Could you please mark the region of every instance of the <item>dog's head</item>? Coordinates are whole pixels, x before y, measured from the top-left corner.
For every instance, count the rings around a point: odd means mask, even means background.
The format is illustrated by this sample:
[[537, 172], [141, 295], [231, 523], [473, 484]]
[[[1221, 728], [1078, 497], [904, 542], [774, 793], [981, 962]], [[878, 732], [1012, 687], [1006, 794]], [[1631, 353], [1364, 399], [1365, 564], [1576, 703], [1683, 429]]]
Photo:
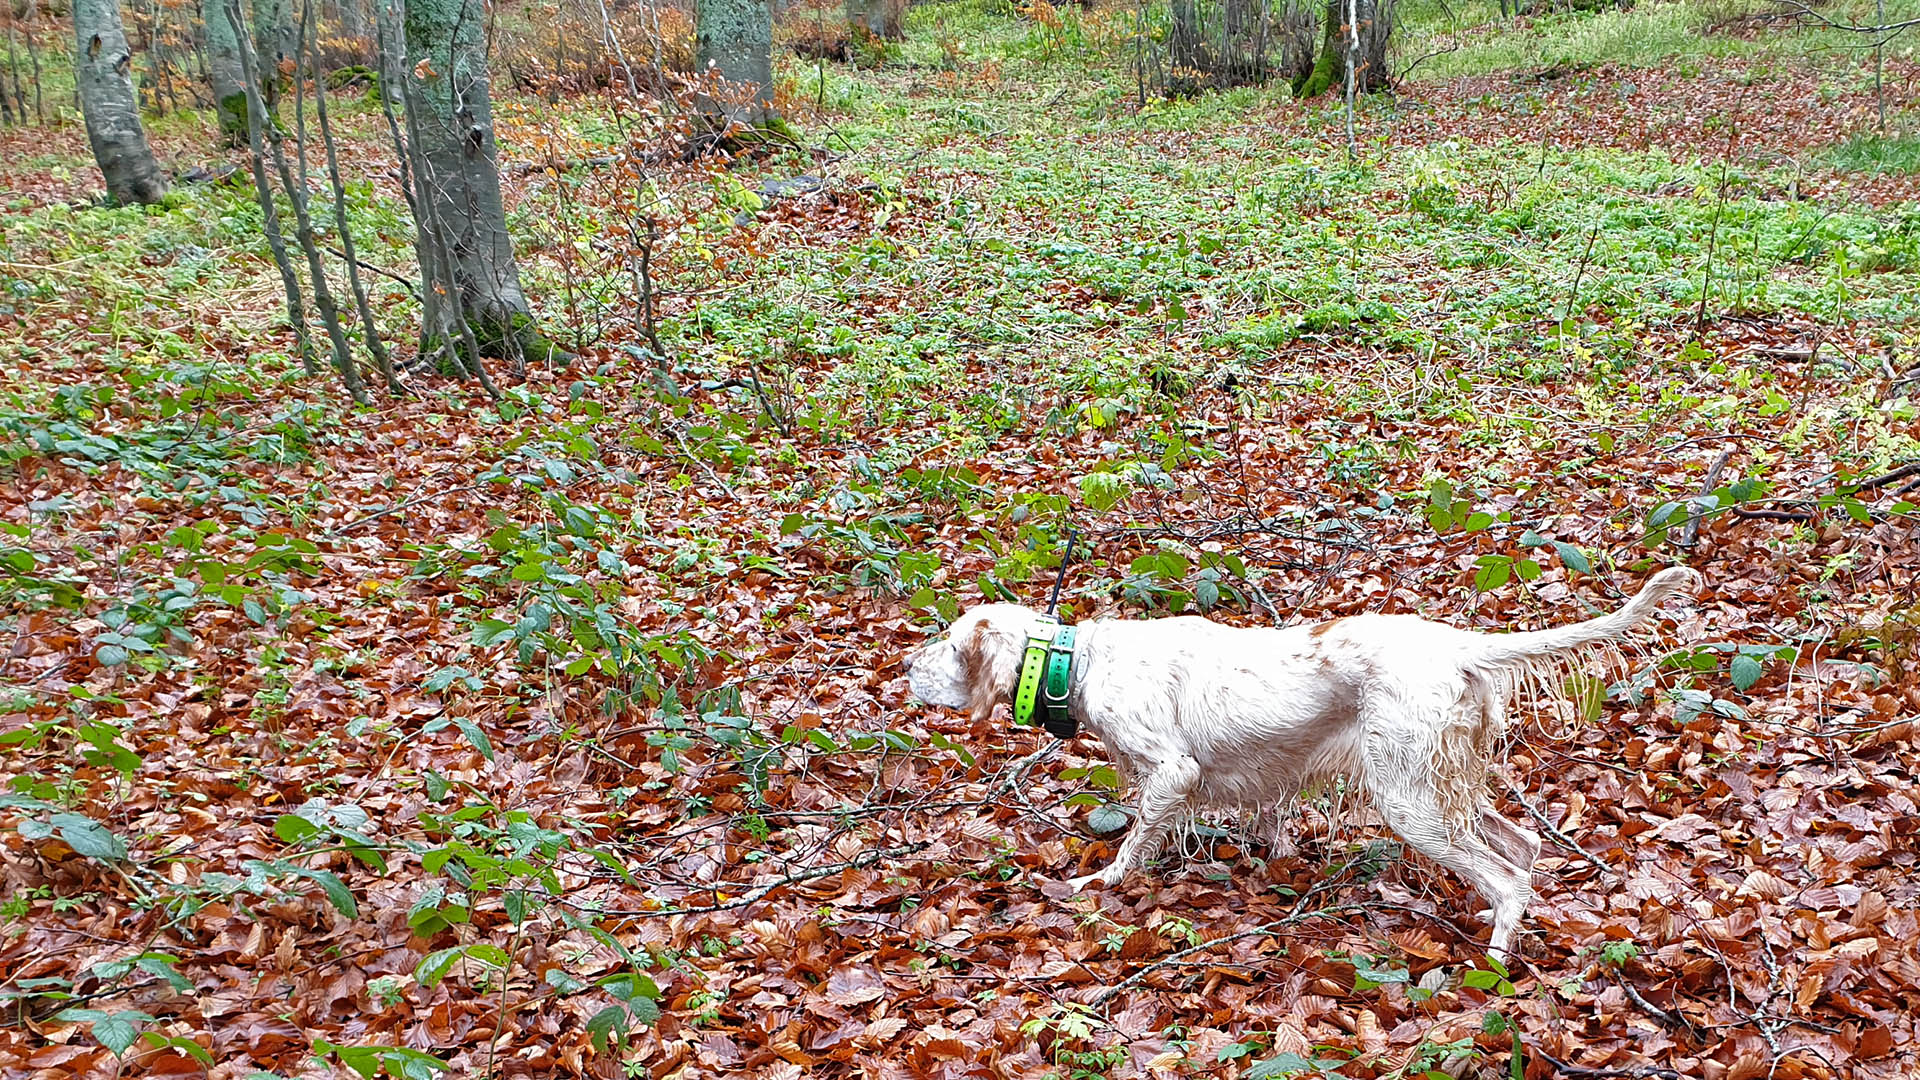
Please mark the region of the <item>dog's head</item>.
[[911, 692], [921, 700], [937, 706], [969, 709], [977, 722], [989, 719], [996, 703], [1012, 701], [1028, 631], [1042, 617], [1026, 608], [1008, 604], [990, 604], [968, 610], [949, 627], [946, 634], [918, 650], [906, 661]]

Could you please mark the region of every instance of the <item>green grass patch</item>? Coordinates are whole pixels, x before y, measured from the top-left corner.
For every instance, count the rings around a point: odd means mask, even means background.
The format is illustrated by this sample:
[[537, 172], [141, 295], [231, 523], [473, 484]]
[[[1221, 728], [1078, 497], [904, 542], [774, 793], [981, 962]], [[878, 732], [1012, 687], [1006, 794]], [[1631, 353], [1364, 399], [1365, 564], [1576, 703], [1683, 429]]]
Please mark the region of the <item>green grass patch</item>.
[[1831, 149], [1826, 158], [1837, 170], [1878, 174], [1920, 174], [1920, 136], [1908, 135], [1884, 136], [1873, 135], [1855, 137]]

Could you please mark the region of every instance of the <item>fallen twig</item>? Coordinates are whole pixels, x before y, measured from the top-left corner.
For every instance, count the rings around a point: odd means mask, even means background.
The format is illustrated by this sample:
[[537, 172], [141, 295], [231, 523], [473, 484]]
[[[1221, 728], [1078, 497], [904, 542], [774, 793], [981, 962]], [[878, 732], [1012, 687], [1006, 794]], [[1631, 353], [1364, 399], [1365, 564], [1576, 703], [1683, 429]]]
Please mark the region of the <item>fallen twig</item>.
[[1612, 867], [1594, 856], [1552, 823], [1543, 812], [1528, 801], [1518, 787], [1509, 782], [1507, 785], [1509, 793], [1541, 826], [1557, 843], [1569, 851], [1576, 854], [1589, 864], [1604, 873], [1612, 873]]
[[1874, 489], [1896, 481], [1915, 476], [1920, 476], [1920, 459], [1902, 465], [1878, 476], [1866, 480], [1853, 482], [1850, 486], [1857, 492]]
[[326, 246], [325, 250], [344, 261], [349, 261], [365, 269], [395, 281], [403, 285], [416, 300], [420, 299], [420, 294], [416, 285], [411, 280], [400, 274], [383, 268], [356, 257], [349, 257], [345, 252], [331, 246]]
[[483, 484], [471, 484], [444, 490], [436, 491], [392, 505], [342, 525], [324, 534], [330, 537], [336, 537], [370, 522], [432, 500], [477, 489]]
[[1365, 908], [1360, 904], [1342, 904], [1327, 908], [1320, 908], [1305, 912], [1296, 911], [1284, 917], [1255, 928], [1217, 938], [1171, 953], [1140, 969], [1132, 975], [1101, 992], [1088, 1003], [1089, 1007], [1098, 1008], [1153, 973], [1180, 962], [1186, 957], [1249, 937], [1265, 936], [1287, 926], [1294, 925], [1319, 917], [1353, 912]]
[[[884, 860], [917, 853], [931, 846], [929, 842], [922, 841], [896, 847], [866, 851], [846, 861], [795, 873], [779, 879], [751, 887], [740, 896], [722, 903], [695, 908], [665, 907], [658, 909], [597, 909], [595, 915], [603, 917], [669, 917], [678, 915], [703, 914], [735, 909], [757, 903], [775, 890], [791, 885], [841, 873], [849, 869], [862, 869]], [[724, 882], [702, 888], [711, 889], [717, 893], [732, 886]]]
[[[1709, 469], [1704, 479], [1700, 492], [1702, 496], [1708, 495], [1716, 488], [1719, 477], [1730, 459], [1734, 449], [1732, 445], [1725, 446]], [[1694, 547], [1697, 542], [1699, 528], [1704, 515], [1697, 504], [1690, 508], [1690, 513], [1679, 540], [1679, 546], [1686, 548]]]
[[1684, 1017], [1661, 1008], [1648, 1001], [1631, 982], [1622, 977], [1616, 977], [1614, 981], [1634, 1004], [1649, 1016], [1666, 1026], [1676, 1028], [1686, 1033], [1693, 1038], [1699, 1038], [1700, 1032]]
[[1611, 1080], [1616, 1077], [1628, 1080], [1642, 1080], [1642, 1078], [1661, 1077], [1684, 1080], [1682, 1074], [1673, 1070], [1652, 1066], [1647, 1066], [1628, 1069], [1611, 1069], [1583, 1066], [1561, 1061], [1533, 1045], [1527, 1045], [1525, 1052], [1553, 1067], [1560, 1075], [1585, 1080]]
[[1802, 522], [1813, 521], [1813, 514], [1809, 512], [1756, 509], [1734, 507], [1731, 512], [1737, 517], [1745, 519]]

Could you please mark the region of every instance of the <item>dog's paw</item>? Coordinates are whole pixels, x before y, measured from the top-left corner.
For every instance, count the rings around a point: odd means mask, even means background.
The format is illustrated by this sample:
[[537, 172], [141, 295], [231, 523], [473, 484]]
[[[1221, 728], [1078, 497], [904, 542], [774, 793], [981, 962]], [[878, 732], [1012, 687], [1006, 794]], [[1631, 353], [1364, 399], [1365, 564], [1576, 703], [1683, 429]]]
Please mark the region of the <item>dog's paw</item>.
[[1103, 871], [1070, 879], [1067, 883], [1072, 892], [1085, 892], [1090, 884], [1097, 880], [1107, 885]]

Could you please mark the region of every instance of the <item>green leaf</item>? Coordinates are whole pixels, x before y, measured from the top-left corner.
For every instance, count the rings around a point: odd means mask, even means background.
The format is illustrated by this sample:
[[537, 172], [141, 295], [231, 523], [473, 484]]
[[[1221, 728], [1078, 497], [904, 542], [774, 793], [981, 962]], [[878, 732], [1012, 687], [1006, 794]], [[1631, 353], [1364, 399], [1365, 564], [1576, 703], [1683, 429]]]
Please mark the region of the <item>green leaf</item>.
[[111, 667], [127, 664], [129, 657], [128, 651], [124, 647], [117, 645], [102, 645], [96, 650], [95, 657], [96, 662], [102, 666]]
[[380, 1063], [391, 1076], [411, 1080], [423, 1080], [437, 1072], [448, 1072], [452, 1067], [436, 1057], [419, 1050], [403, 1047], [380, 1047], [371, 1049], [377, 1050]]
[[1509, 556], [1487, 555], [1476, 561], [1477, 570], [1474, 579], [1475, 590], [1483, 592], [1490, 591], [1507, 583], [1511, 576], [1513, 568], [1513, 561]]
[[1730, 676], [1736, 688], [1744, 693], [1763, 676], [1763, 665], [1754, 657], [1743, 653], [1734, 657], [1730, 666]]
[[1591, 561], [1580, 548], [1572, 544], [1556, 540], [1551, 543], [1562, 564], [1569, 570], [1581, 573], [1592, 573]]
[[1515, 571], [1522, 581], [1532, 581], [1541, 577], [1542, 569], [1537, 561], [1529, 558], [1518, 559], [1514, 564]]
[[637, 1000], [657, 998], [660, 993], [658, 986], [649, 976], [638, 972], [622, 972], [600, 979], [598, 984], [610, 994], [621, 1001], [630, 1003]]
[[276, 820], [274, 826], [274, 834], [287, 844], [297, 844], [319, 833], [321, 829], [312, 822], [298, 814], [281, 814]]
[[1363, 965], [1355, 965], [1356, 989], [1369, 989], [1382, 984], [1391, 983], [1411, 983], [1411, 974], [1407, 969], [1375, 968]]
[[471, 719], [464, 717], [455, 717], [453, 722], [462, 732], [476, 751], [488, 762], [493, 762], [494, 752], [486, 735]]
[[589, 856], [620, 875], [622, 879], [631, 884], [634, 880], [629, 870], [623, 861], [611, 852], [601, 849], [584, 849]]
[[192, 1040], [184, 1037], [170, 1036], [151, 1031], [145, 1033], [143, 1037], [149, 1044], [156, 1047], [176, 1049], [184, 1053], [205, 1067], [210, 1067], [215, 1063], [211, 1053]]
[[631, 1017], [639, 1023], [650, 1026], [656, 1024], [660, 1019], [661, 1011], [656, 1001], [651, 998], [641, 997], [628, 1002], [628, 1009]]
[[447, 778], [430, 768], [425, 774], [424, 778], [426, 790], [430, 801], [438, 802], [444, 799], [450, 791], [450, 784]]
[[503, 949], [488, 943], [476, 943], [466, 946], [465, 951], [468, 958], [498, 969], [504, 969], [511, 965], [511, 957]]
[[1319, 1067], [1312, 1061], [1292, 1052], [1284, 1052], [1254, 1063], [1246, 1075], [1247, 1080], [1284, 1080], [1306, 1073], [1317, 1072]]
[[623, 1045], [628, 1023], [627, 1011], [622, 1005], [612, 1005], [603, 1009], [588, 1020], [586, 1027], [592, 1045], [600, 1054], [610, 1053], [610, 1047]]
[[91, 1035], [117, 1057], [123, 1055], [139, 1037], [140, 1025], [153, 1019], [147, 1014], [136, 1011], [123, 1011], [93, 1022]]
[[498, 619], [487, 619], [476, 623], [471, 633], [471, 639], [476, 646], [486, 648], [512, 636], [513, 630], [512, 624]]
[[118, 861], [127, 858], [127, 849], [123, 841], [100, 823], [82, 814], [66, 812], [54, 814], [50, 820], [64, 842], [78, 854], [105, 861]]
[[1490, 514], [1481, 511], [1472, 513], [1466, 520], [1464, 527], [1467, 532], [1483, 531], [1497, 520]]
[[589, 988], [589, 984], [558, 967], [548, 969], [544, 977], [547, 984], [562, 994], [579, 993]]
[[1097, 833], [1103, 834], [1115, 832], [1125, 828], [1131, 819], [1125, 810], [1114, 804], [1109, 803], [1090, 811], [1087, 819], [1088, 827]]
[[430, 989], [440, 983], [464, 954], [464, 949], [458, 946], [431, 952], [417, 964], [414, 974], [416, 981], [422, 986]]
[[350, 919], [357, 918], [357, 904], [351, 890], [335, 875], [329, 871], [299, 867], [294, 867], [292, 872], [316, 883], [320, 886], [330, 902], [340, 914]]
[[143, 955], [136, 959], [135, 966], [141, 970], [161, 978], [177, 993], [189, 993], [193, 988], [192, 982], [176, 970], [173, 965], [178, 962], [178, 957], [166, 953], [151, 952]]

